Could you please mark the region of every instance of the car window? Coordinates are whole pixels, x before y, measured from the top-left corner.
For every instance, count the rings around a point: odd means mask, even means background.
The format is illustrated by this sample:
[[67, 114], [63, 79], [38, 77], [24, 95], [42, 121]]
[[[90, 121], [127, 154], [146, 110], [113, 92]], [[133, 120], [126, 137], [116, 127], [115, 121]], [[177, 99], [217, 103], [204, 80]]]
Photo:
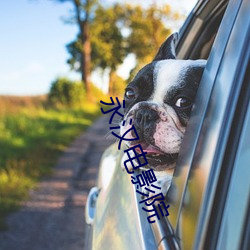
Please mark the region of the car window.
[[194, 9], [190, 16], [181, 30], [180, 33], [181, 38], [177, 45], [177, 57], [181, 59], [207, 59], [209, 55], [220, 24], [227, 6], [228, 4], [228, 0], [212, 0], [210, 1], [199, 1], [197, 5]]

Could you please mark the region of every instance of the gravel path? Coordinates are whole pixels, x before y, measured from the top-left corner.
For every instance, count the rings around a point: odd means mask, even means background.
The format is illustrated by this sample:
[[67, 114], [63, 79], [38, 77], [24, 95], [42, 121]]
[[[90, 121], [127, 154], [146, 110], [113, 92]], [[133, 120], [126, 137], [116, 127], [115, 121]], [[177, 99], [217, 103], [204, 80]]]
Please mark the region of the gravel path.
[[105, 138], [109, 127], [107, 116], [101, 116], [86, 132], [81, 135], [72, 143], [59, 160], [54, 169], [54, 174], [50, 177], [42, 180], [38, 185], [37, 189], [31, 191], [30, 200], [24, 203], [22, 209], [15, 213], [10, 215], [7, 220], [9, 230], [5, 232], [0, 232], [0, 249], [9, 250], [76, 250], [84, 248], [85, 227], [84, 218], [84, 209], [89, 189], [95, 185], [99, 162], [103, 150], [114, 141], [114, 137]]

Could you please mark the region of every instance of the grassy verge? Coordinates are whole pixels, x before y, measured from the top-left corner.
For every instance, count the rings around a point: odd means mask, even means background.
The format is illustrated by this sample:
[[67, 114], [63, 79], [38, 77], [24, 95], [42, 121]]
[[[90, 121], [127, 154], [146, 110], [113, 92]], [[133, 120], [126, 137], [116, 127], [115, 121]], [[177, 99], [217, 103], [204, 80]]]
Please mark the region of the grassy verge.
[[58, 110], [47, 108], [43, 108], [39, 103], [34, 105], [27, 102], [22, 105], [11, 102], [6, 105], [6, 99], [4, 103], [0, 96], [0, 229], [5, 229], [4, 219], [8, 213], [17, 209], [22, 201], [27, 198], [29, 189], [32, 188], [40, 177], [49, 174], [59, 155], [72, 140], [90, 125], [100, 112], [99, 106], [86, 104], [84, 109], [62, 109]]

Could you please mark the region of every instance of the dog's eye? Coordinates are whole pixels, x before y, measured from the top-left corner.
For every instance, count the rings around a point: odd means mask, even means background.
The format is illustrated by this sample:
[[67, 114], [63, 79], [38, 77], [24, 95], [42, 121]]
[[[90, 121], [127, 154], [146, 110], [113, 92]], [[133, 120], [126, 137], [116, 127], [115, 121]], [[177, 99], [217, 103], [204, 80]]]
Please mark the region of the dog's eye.
[[190, 100], [184, 97], [180, 97], [182, 98], [178, 98], [175, 104], [175, 106], [181, 108], [190, 106], [192, 103]]
[[126, 98], [130, 99], [134, 99], [136, 94], [135, 93], [132, 89], [128, 89], [127, 91], [126, 89], [125, 96]]

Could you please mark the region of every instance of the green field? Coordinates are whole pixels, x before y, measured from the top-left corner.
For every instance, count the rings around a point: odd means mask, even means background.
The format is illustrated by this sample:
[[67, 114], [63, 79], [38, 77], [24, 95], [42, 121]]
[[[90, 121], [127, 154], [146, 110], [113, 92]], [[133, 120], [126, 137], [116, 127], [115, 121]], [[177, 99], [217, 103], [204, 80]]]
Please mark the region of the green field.
[[15, 210], [20, 206], [20, 202], [24, 200], [28, 197], [28, 190], [34, 186], [41, 176], [47, 175], [51, 173], [51, 168], [56, 162], [59, 155], [72, 140], [89, 126], [97, 116], [101, 114], [99, 107], [95, 104], [85, 104], [84, 108], [72, 109], [54, 109], [47, 107], [43, 104], [46, 97], [0, 97], [0, 229], [4, 229], [5, 225], [4, 220], [7, 214]]

